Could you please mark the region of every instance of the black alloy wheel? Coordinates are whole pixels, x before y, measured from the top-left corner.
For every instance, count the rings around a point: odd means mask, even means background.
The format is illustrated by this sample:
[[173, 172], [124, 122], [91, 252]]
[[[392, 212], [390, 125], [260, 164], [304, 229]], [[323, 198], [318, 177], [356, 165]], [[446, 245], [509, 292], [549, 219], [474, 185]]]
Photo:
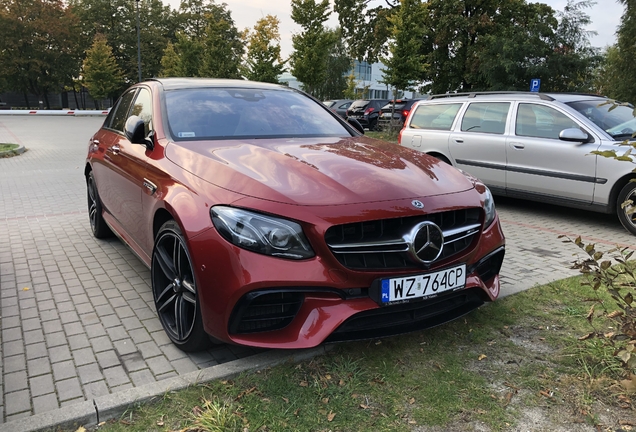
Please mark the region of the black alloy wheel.
[[87, 194], [89, 218], [92, 233], [96, 238], [101, 239], [112, 236], [112, 232], [103, 218], [102, 211], [102, 207], [92, 170], [87, 177]]
[[196, 282], [194, 275], [192, 262], [183, 236], [177, 223], [171, 220], [165, 223], [158, 232], [152, 256], [151, 273], [153, 295], [157, 312], [163, 327], [169, 337], [177, 347], [184, 351], [200, 351], [210, 346], [210, 340], [203, 328]]
[[[622, 224], [631, 234], [636, 235], [636, 212], [634, 212], [636, 209], [636, 182], [630, 180], [622, 189], [618, 197], [616, 210], [620, 221]], [[627, 201], [631, 201], [632, 203], [624, 206], [622, 205]]]

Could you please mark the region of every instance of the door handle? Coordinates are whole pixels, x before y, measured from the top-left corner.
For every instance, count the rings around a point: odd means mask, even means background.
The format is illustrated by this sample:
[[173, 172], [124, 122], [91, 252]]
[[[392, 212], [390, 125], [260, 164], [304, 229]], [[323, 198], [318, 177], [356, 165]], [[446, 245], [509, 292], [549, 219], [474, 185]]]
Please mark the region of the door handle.
[[463, 143], [464, 141], [464, 140], [460, 138], [456, 138], [454, 139], [456, 143]]
[[110, 147], [109, 146], [109, 151], [116, 155], [120, 153], [121, 149], [119, 145], [116, 144]]
[[525, 145], [523, 143], [513, 142], [510, 144], [516, 149], [517, 149], [521, 150], [525, 148]]

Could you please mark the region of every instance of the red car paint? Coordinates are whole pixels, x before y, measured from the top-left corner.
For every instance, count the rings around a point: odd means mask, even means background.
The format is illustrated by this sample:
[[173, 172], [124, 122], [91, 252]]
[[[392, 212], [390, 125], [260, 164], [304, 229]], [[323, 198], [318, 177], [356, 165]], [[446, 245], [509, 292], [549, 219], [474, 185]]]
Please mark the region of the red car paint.
[[[85, 173], [93, 172], [103, 207], [103, 218], [117, 235], [150, 267], [158, 222], [170, 216], [177, 222], [184, 236], [192, 259], [205, 331], [220, 341], [261, 347], [284, 348], [306, 348], [321, 344], [348, 319], [361, 312], [384, 308], [368, 295], [348, 298], [339, 295], [338, 291], [368, 289], [376, 279], [425, 273], [463, 262], [469, 268], [490, 253], [504, 247], [504, 238], [497, 216], [486, 228], [482, 211], [480, 232], [466, 250], [453, 257], [415, 268], [362, 270], [348, 268], [338, 261], [325, 241], [325, 234], [331, 226], [358, 222], [410, 217], [471, 207], [482, 208], [486, 186], [432, 157], [400, 146], [360, 136], [351, 127], [348, 136], [252, 139], [178, 140], [171, 136], [165, 116], [164, 87], [229, 85], [258, 87], [267, 85], [239, 81], [166, 79], [137, 84], [152, 93], [153, 147], [133, 144], [121, 133], [103, 127], [91, 138]], [[210, 217], [210, 208], [217, 205], [235, 207], [292, 220], [300, 224], [315, 253], [313, 259], [293, 260], [259, 254], [232, 244], [219, 234]], [[277, 330], [247, 333], [231, 333], [230, 324], [235, 307], [245, 295], [257, 289], [302, 287], [305, 291], [301, 307], [289, 325]], [[499, 278], [497, 274], [484, 282], [474, 270], [466, 279], [466, 289], [477, 288], [485, 301], [493, 301], [499, 294]], [[413, 200], [422, 201], [424, 210], [414, 207]], [[334, 121], [347, 125], [333, 113]], [[153, 192], [146, 182], [157, 187]]]

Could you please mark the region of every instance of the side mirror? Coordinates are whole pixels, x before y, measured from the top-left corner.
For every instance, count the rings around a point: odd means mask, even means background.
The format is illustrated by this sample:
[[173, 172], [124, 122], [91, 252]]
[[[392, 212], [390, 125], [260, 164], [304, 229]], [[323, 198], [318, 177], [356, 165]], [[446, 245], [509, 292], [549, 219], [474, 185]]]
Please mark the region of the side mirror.
[[363, 135], [364, 135], [364, 129], [363, 127], [357, 119], [349, 118], [347, 118], [347, 122], [355, 129], [360, 133]]
[[144, 121], [139, 117], [134, 115], [129, 117], [125, 125], [125, 134], [127, 138], [131, 143], [143, 145], [151, 149], [152, 149], [152, 142], [146, 138], [145, 129], [145, 125]]
[[585, 132], [580, 129], [576, 128], [568, 128], [563, 130], [559, 134], [559, 139], [564, 141], [571, 142], [588, 143], [591, 137]]

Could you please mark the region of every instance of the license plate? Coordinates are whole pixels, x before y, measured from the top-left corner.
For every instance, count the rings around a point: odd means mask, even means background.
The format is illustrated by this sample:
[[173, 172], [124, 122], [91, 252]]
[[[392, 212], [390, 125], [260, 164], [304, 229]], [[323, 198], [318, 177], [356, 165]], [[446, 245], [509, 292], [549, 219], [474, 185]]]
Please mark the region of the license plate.
[[383, 113], [382, 116], [384, 118], [389, 118], [391, 117], [391, 113]]
[[408, 301], [433, 296], [446, 291], [450, 291], [460, 289], [465, 286], [466, 276], [466, 267], [464, 263], [462, 265], [442, 270], [436, 272], [399, 278], [381, 279], [381, 302], [385, 304], [387, 303]]

